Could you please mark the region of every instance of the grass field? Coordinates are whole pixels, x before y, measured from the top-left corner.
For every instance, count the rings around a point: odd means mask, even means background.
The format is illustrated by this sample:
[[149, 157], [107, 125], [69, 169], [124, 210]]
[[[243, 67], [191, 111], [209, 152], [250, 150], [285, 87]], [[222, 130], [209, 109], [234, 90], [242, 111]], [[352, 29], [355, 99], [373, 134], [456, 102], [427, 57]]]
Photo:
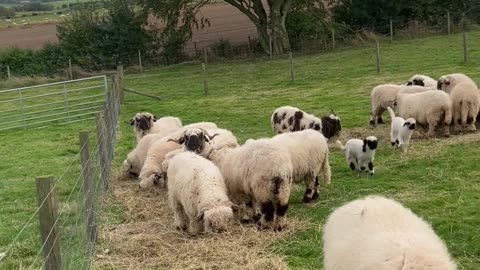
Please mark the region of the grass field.
[[[353, 199], [372, 194], [380, 194], [397, 199], [433, 225], [434, 229], [447, 244], [460, 269], [480, 269], [480, 171], [478, 164], [479, 134], [456, 135], [449, 138], [420, 139], [415, 133], [408, 156], [403, 157], [389, 146], [388, 125], [368, 129], [369, 105], [369, 94], [372, 87], [383, 82], [402, 83], [415, 73], [423, 73], [436, 78], [446, 73], [463, 72], [480, 81], [480, 43], [480, 32], [469, 34], [469, 64], [462, 64], [461, 35], [443, 36], [381, 44], [382, 73], [376, 74], [373, 47], [339, 50], [319, 55], [294, 55], [295, 83], [290, 84], [288, 59], [211, 64], [207, 64], [209, 95], [203, 94], [200, 64], [185, 64], [151, 70], [141, 75], [127, 75], [124, 83], [130, 88], [161, 97], [163, 101], [156, 101], [129, 94], [123, 107], [116, 153], [116, 166], [120, 164], [133, 145], [131, 127], [125, 122], [137, 111], [150, 111], [158, 116], [173, 115], [180, 117], [184, 123], [211, 121], [232, 131], [242, 143], [249, 138], [272, 136], [269, 121], [272, 110], [283, 105], [294, 105], [317, 115], [323, 115], [334, 109], [341, 118], [343, 128], [342, 139], [375, 135], [381, 140], [375, 161], [376, 175], [371, 178], [359, 178], [352, 176], [340, 151], [332, 147], [330, 162], [332, 170], [332, 186], [321, 190], [320, 199], [310, 205], [303, 205], [301, 201], [303, 186], [297, 187], [292, 195], [288, 215], [289, 219], [302, 222], [302, 226], [290, 228], [289, 233], [263, 234], [271, 238], [263, 250], [247, 245], [255, 233], [247, 231], [241, 235], [228, 235], [234, 243], [243, 237], [247, 239], [237, 250], [252, 249], [251, 256], [273, 256], [292, 269], [320, 269], [322, 265], [322, 246], [320, 229], [329, 213], [335, 208]], [[28, 131], [2, 132], [0, 183], [0, 232], [0, 254], [35, 207], [33, 178], [41, 173], [59, 175], [77, 153], [77, 132], [88, 125], [75, 125]], [[217, 249], [215, 245], [223, 244], [228, 236], [215, 236], [211, 249], [197, 254], [198, 258], [187, 257], [162, 258], [160, 245], [168, 246], [174, 253], [177, 247], [163, 238], [171, 229], [171, 215], [167, 212], [161, 217], [149, 214], [150, 210], [136, 208], [144, 195], [152, 203], [164, 204], [166, 198], [132, 192], [136, 197], [129, 201], [120, 195], [118, 188], [114, 186], [112, 199], [103, 219], [100, 250], [110, 249], [97, 262], [96, 269], [173, 269], [189, 263], [206, 268], [212, 267], [210, 260], [219, 259], [237, 261], [239, 258], [221, 258], [223, 249], [233, 248], [227, 245]], [[20, 265], [29, 265], [38, 249], [36, 228], [34, 223], [15, 249], [15, 254], [0, 262], [0, 269], [10, 269]], [[145, 222], [156, 227], [157, 238], [142, 237], [140, 231]], [[194, 251], [209, 238], [194, 239], [183, 237], [181, 241]], [[125, 189], [136, 189], [135, 183], [115, 183]], [[117, 233], [118, 239], [108, 238], [112, 231]], [[121, 247], [114, 245], [119, 239], [123, 241]], [[129, 226], [139, 230], [122, 231]], [[127, 255], [128, 263], [120, 260]], [[64, 193], [70, 187], [66, 181]], [[243, 269], [239, 263], [236, 269]]]

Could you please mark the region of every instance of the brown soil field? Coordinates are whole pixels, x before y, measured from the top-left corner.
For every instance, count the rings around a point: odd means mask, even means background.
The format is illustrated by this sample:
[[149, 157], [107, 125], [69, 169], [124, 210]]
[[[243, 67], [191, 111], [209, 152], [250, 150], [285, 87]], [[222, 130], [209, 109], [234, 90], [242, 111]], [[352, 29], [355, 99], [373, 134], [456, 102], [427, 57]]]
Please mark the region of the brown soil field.
[[[252, 22], [242, 13], [232, 6], [224, 4], [215, 4], [206, 6], [201, 9], [201, 14], [210, 20], [210, 26], [203, 29], [194, 30], [191, 41], [186, 44], [185, 52], [191, 54], [194, 52], [194, 43], [196, 43], [198, 51], [203, 49], [203, 48], [212, 44], [221, 39], [228, 40], [233, 44], [248, 43], [248, 35], [252, 38], [256, 38], [256, 29]], [[49, 43], [57, 42], [56, 32], [56, 28], [55, 24], [43, 24], [41, 25], [33, 25], [27, 28], [12, 28], [0, 30], [0, 49], [11, 47], [37, 49], [41, 48], [44, 44]]]

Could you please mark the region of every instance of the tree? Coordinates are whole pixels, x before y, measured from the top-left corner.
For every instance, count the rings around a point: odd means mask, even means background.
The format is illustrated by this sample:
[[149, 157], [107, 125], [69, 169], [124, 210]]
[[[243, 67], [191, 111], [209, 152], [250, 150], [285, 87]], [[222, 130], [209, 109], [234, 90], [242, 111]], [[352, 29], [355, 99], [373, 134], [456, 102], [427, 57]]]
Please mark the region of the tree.
[[[269, 39], [271, 33], [273, 51], [276, 53], [283, 53], [288, 51], [290, 47], [288, 35], [285, 23], [288, 13], [294, 0], [269, 0], [265, 1], [259, 0], [225, 0], [223, 1], [235, 7], [249, 18], [256, 27], [259, 41], [264, 51], [269, 54]], [[187, 28], [191, 31], [185, 31], [186, 35], [190, 38], [192, 27], [199, 27], [209, 23], [208, 18], [203, 18], [197, 19], [195, 16], [201, 7], [209, 3], [209, 0], [139, 0], [145, 12], [152, 11], [155, 15], [164, 20], [170, 29], [175, 26], [180, 30]]]

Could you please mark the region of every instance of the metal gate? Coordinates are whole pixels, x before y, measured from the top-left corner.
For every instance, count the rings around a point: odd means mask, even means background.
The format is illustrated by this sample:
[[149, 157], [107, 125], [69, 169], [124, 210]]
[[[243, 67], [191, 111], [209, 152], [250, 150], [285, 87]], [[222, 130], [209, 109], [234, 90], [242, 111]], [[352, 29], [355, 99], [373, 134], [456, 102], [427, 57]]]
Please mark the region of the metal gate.
[[108, 86], [106, 75], [87, 78], [39, 85], [5, 90], [0, 90], [0, 130], [37, 127], [44, 127], [50, 124], [76, 122], [94, 118], [96, 113], [102, 109], [107, 97]]

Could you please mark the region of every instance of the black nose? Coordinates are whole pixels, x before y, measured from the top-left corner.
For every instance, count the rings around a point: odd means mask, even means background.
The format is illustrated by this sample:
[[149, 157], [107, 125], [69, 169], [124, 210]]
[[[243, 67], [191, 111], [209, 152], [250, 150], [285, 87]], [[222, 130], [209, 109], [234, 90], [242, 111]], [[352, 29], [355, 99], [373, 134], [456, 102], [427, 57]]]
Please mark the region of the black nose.
[[200, 147], [200, 142], [201, 144], [199, 137], [195, 136], [197, 135], [193, 135], [188, 137], [187, 136], [186, 145], [187, 150], [192, 151], [198, 151]]

